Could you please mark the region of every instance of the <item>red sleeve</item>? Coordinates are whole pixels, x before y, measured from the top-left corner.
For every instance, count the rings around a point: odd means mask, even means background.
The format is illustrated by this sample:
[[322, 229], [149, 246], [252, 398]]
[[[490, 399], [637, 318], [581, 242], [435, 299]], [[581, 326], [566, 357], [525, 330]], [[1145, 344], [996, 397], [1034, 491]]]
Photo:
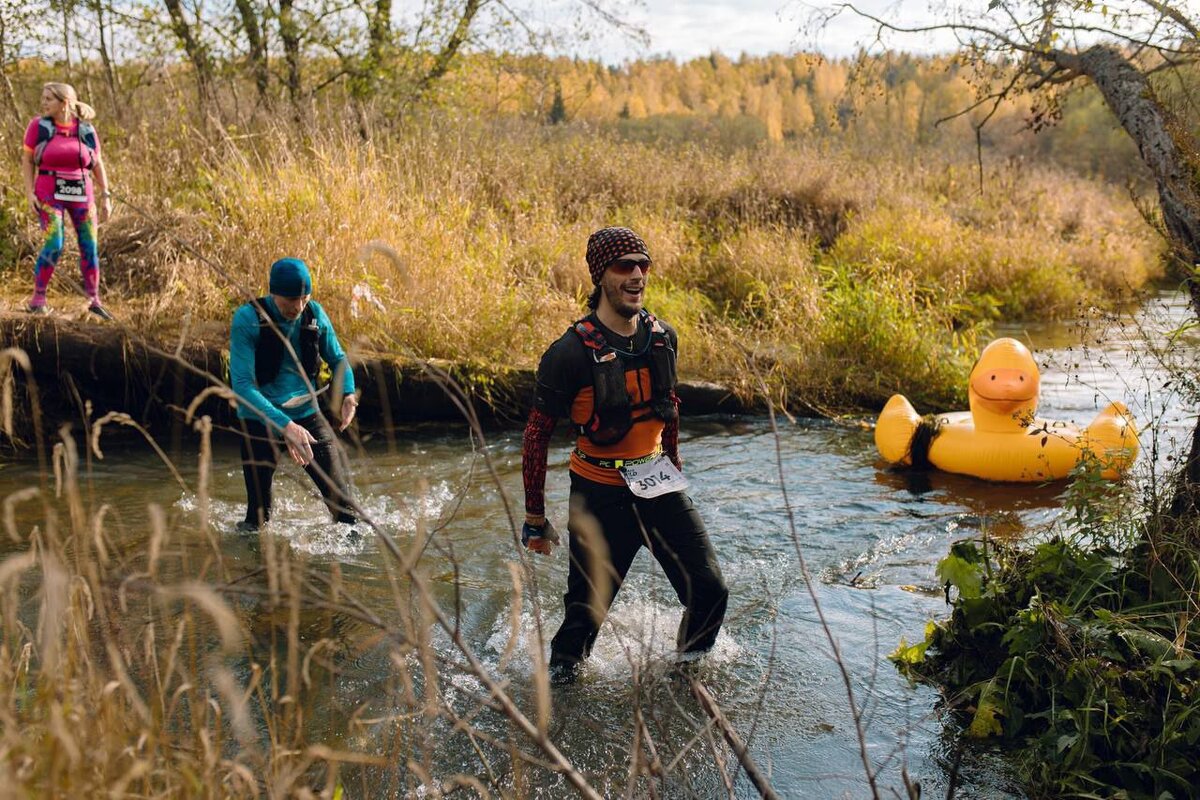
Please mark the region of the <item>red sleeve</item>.
[[40, 118], [35, 117], [28, 125], [24, 135], [23, 143], [25, 148], [31, 152], [35, 150], [37, 143]]
[[524, 484], [526, 513], [531, 516], [544, 517], [545, 511], [544, 489], [548, 457], [548, 448], [557, 420], [535, 407], [530, 413], [524, 433], [522, 456], [522, 469]]
[[676, 412], [675, 419], [665, 423], [662, 435], [662, 444], [664, 453], [678, 469], [682, 470], [682, 462], [680, 458], [678, 449], [679, 431], [679, 424], [678, 409], [681, 402], [677, 396], [673, 396]]

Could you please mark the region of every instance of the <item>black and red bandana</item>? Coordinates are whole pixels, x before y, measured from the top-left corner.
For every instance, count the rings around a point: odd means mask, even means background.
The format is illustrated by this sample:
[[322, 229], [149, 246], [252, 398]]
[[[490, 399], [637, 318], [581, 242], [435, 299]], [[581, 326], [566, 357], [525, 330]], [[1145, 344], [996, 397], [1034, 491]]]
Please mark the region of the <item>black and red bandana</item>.
[[643, 239], [630, 229], [623, 227], [606, 227], [595, 232], [587, 239], [586, 260], [593, 284], [598, 285], [605, 270], [611, 262], [623, 256], [638, 252], [650, 259], [648, 249]]

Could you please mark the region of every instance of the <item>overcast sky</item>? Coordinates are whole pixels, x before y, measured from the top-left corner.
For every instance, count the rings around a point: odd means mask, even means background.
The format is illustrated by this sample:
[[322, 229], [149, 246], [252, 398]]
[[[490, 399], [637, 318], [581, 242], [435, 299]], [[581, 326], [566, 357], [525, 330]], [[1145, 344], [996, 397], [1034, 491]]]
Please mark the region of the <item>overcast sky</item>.
[[[834, 56], [848, 55], [869, 38], [873, 29], [870, 24], [846, 13], [819, 31], [810, 30], [814, 8], [831, 6], [835, 0], [824, 3], [812, 0], [642, 0], [625, 7], [624, 17], [647, 30], [651, 40], [649, 48], [642, 48], [632, 41], [604, 33], [584, 53], [611, 62], [668, 54], [682, 61], [715, 51], [734, 57], [744, 52], [755, 55], [815, 51]], [[929, 17], [924, 0], [859, 0], [857, 6], [869, 12], [916, 24]], [[904, 50], [925, 52], [938, 48], [938, 42], [922, 37], [911, 36], [896, 43]], [[942, 49], [949, 49], [951, 42], [942, 42]]]

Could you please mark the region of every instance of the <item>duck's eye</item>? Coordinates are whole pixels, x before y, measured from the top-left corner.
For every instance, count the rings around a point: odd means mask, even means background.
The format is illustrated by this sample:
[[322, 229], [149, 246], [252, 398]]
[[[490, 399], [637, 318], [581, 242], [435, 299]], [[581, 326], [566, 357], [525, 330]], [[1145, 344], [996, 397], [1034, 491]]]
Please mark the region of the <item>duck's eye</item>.
[[1023, 382], [1024, 380], [1024, 375], [1020, 376], [1020, 381]]
[[990, 380], [994, 381], [996, 376], [994, 375], [993, 374], [990, 378]]

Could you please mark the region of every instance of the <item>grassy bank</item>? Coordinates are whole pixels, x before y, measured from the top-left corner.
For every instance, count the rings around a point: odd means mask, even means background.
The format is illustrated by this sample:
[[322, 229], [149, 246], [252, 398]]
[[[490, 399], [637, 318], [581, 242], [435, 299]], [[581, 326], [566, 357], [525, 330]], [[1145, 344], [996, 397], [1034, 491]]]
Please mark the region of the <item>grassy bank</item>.
[[[957, 593], [949, 620], [930, 624], [925, 641], [912, 646], [902, 643], [892, 657], [908, 675], [943, 686], [950, 705], [963, 713], [967, 740], [1001, 740], [1015, 754], [1023, 779], [1038, 796], [1157, 798], [1194, 797], [1198, 776], [1194, 755], [1200, 743], [1200, 634], [1195, 597], [1200, 574], [1195, 555], [1198, 532], [1194, 521], [1184, 526], [1160, 513], [1122, 527], [1109, 519], [1102, 528], [1080, 537], [1078, 530], [1032, 546], [984, 540], [956, 544], [937, 572]], [[1089, 514], [1101, 500], [1088, 499]]]
[[[589, 286], [581, 252], [589, 231], [605, 224], [627, 224], [644, 234], [657, 261], [647, 306], [681, 329], [686, 376], [723, 381], [750, 392], [763, 375], [776, 393], [795, 404], [837, 409], [876, 406], [897, 390], [930, 407], [962, 402], [964, 378], [982, 327], [994, 319], [1068, 316], [1081, 304], [1112, 307], [1158, 274], [1157, 244], [1128, 202], [1113, 189], [1047, 168], [1012, 165], [986, 172], [983, 195], [972, 167], [917, 150], [866, 161], [848, 147], [797, 143], [732, 150], [635, 142], [589, 128], [432, 114], [365, 144], [333, 123], [301, 136], [287, 127], [204, 136], [180, 119], [166, 122], [153, 139], [108, 130], [110, 169], [122, 203], [101, 236], [108, 300], [123, 322], [167, 334], [185, 320], [219, 337], [243, 291], [261, 292], [267, 264], [284, 253], [302, 256], [314, 266], [316, 293], [349, 339], [379, 350], [477, 363], [532, 366], [548, 342], [577, 315]], [[19, 255], [4, 267], [7, 302], [20, 306], [37, 239], [18, 195], [8, 192], [4, 218]], [[19, 185], [14, 159], [6, 161], [5, 185]], [[57, 281], [51, 298], [67, 304], [65, 282]]]

